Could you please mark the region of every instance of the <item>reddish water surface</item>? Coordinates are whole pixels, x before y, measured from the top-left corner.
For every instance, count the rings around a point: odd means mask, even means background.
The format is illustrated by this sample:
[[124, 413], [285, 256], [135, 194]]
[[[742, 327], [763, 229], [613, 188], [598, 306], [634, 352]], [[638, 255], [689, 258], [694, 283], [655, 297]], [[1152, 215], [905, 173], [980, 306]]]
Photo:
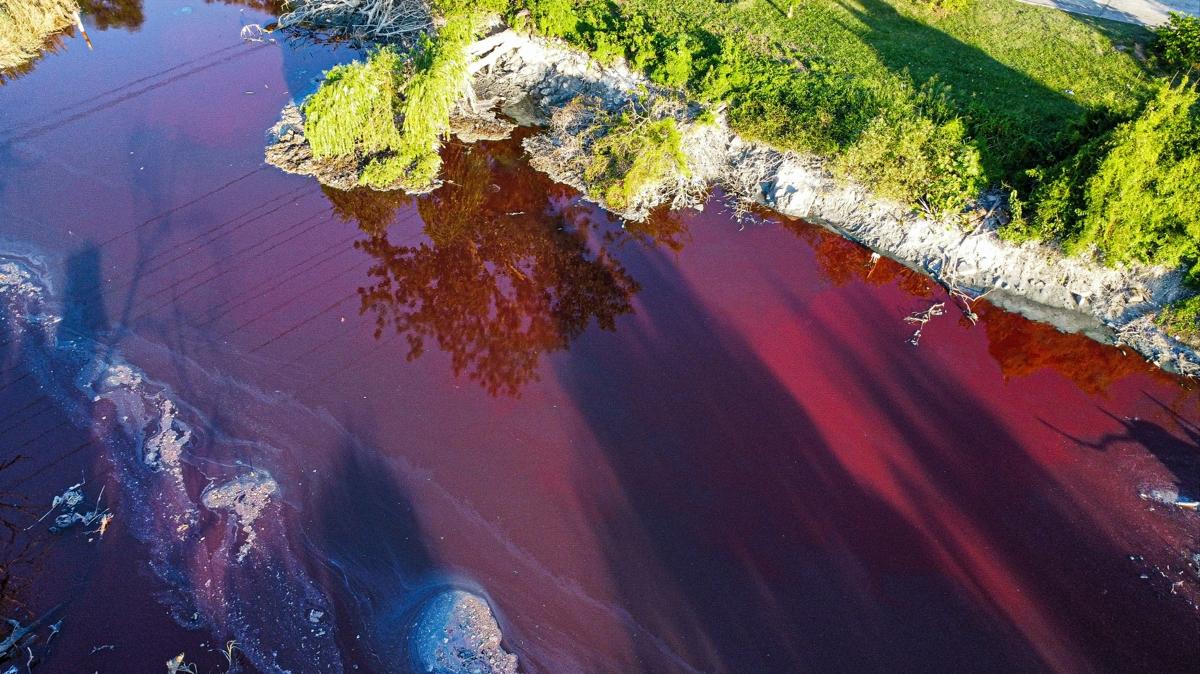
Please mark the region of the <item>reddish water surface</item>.
[[[915, 348], [905, 316], [948, 298], [926, 279], [818, 228], [774, 219], [740, 225], [714, 199], [703, 213], [660, 214], [648, 223], [622, 225], [525, 166], [518, 142], [447, 147], [446, 186], [426, 197], [332, 191], [262, 164], [263, 135], [285, 103], [349, 50], [238, 42], [239, 25], [267, 17], [236, 6], [160, 2], [147, 7], [138, 30], [93, 30], [94, 52], [75, 40], [0, 89], [0, 261], [19, 259], [48, 283], [42, 305], [6, 305], [0, 342], [0, 489], [14, 528], [4, 547], [3, 614], [27, 618], [55, 608], [62, 632], [35, 647], [41, 672], [150, 672], [181, 651], [204, 672], [228, 669], [220, 647], [236, 638], [243, 671], [404, 671], [403, 613], [434, 586], [456, 583], [487, 595], [524, 672], [1200, 671], [1197, 577], [1186, 561], [1200, 549], [1200, 515], [1138, 497], [1149, 488], [1200, 492], [1200, 409], [1191, 387], [1122, 352], [979, 303], [977, 326], [954, 310], [929, 322]], [[171, 400], [194, 433], [177, 491], [133, 465], [118, 398], [78, 393], [93, 362], [127, 365], [147, 381], [138, 400]], [[233, 556], [245, 537], [227, 515], [195, 507], [205, 485], [254, 468], [274, 476], [282, 499], [255, 520], [256, 541], [244, 561]], [[57, 493], [86, 477], [88, 499], [101, 498], [116, 515], [105, 535], [31, 527]], [[182, 531], [171, 517], [192, 507], [200, 514]]]

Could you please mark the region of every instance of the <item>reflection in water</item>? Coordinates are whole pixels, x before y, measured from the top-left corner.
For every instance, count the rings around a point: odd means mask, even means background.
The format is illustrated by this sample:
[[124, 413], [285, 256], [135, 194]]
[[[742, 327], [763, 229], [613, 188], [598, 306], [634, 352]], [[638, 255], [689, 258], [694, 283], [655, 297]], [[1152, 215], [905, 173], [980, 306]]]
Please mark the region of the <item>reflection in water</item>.
[[100, 30], [106, 30], [112, 28], [122, 28], [130, 30], [138, 30], [144, 21], [144, 15], [141, 0], [79, 0], [79, 4], [83, 14], [94, 27]]
[[594, 321], [602, 329], [613, 330], [616, 317], [631, 311], [630, 299], [639, 286], [602, 247], [593, 254], [587, 240], [588, 221], [572, 208], [570, 192], [522, 164], [517, 141], [468, 147], [452, 144], [445, 153], [445, 186], [416, 201], [429, 241], [413, 246], [392, 244], [384, 226], [407, 199], [395, 194], [341, 193], [330, 198], [342, 218], [355, 218], [370, 237], [354, 245], [377, 260], [369, 271], [373, 283], [359, 289], [362, 313], [374, 313], [378, 338], [389, 326], [408, 340], [410, 360], [422, 355], [428, 338], [450, 355], [455, 375], [465, 373], [492, 394], [516, 395], [524, 384], [536, 378], [540, 354], [564, 349]]
[[[1129, 354], [1122, 349], [1104, 345], [1082, 335], [1063, 333], [1050, 325], [1033, 321], [1018, 314], [1005, 311], [985, 301], [980, 301], [973, 306], [988, 337], [988, 351], [998, 364], [1005, 378], [1021, 377], [1049, 368], [1070, 380], [1088, 394], [1103, 394], [1113, 383], [1133, 374], [1148, 374], [1167, 383], [1177, 381], [1135, 354]], [[935, 281], [886, 257], [872, 262], [869, 249], [824, 229], [799, 222], [785, 222], [785, 225], [812, 246], [820, 269], [837, 286], [856, 279], [874, 285], [894, 284], [907, 293], [919, 297], [932, 297], [936, 288]]]
[[841, 286], [854, 279], [862, 280], [872, 285], [882, 286], [894, 283], [908, 294], [923, 298], [932, 297], [936, 284], [928, 277], [884, 256], [872, 261], [872, 253], [868, 248], [827, 230], [801, 221], [783, 220], [783, 225], [808, 243], [814, 251], [818, 265], [825, 276], [836, 285]]
[[[23, 598], [38, 576], [38, 564], [41, 548], [35, 544], [28, 534], [29, 524], [36, 516], [29, 507], [21, 503], [18, 495], [0, 491], [0, 571], [0, 618], [24, 617], [30, 615]], [[0, 478], [4, 477], [20, 459], [19, 455], [0, 458]]]
[[989, 341], [988, 351], [1000, 366], [1005, 379], [1028, 375], [1048, 367], [1069, 379], [1087, 394], [1104, 394], [1113, 383], [1133, 374], [1147, 374], [1169, 384], [1177, 381], [1136, 354], [1128, 353], [1122, 349], [1103, 345], [1084, 336], [1060, 332], [1051, 325], [1035, 322], [982, 301], [976, 307]]
[[356, 223], [362, 231], [373, 237], [386, 235], [386, 230], [395, 218], [400, 209], [412, 203], [412, 198], [401, 190], [385, 191], [378, 191], [362, 187], [344, 191], [322, 185], [321, 189], [331, 204], [334, 212], [341, 220], [350, 223]]

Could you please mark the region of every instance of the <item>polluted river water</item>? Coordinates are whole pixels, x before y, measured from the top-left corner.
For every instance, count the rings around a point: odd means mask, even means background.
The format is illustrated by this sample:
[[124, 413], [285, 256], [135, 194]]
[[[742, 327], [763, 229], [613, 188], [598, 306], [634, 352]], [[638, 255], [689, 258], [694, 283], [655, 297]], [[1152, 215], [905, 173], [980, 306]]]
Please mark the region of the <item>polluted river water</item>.
[[[425, 196], [328, 189], [263, 164], [264, 133], [287, 102], [314, 89], [324, 69], [357, 56], [351, 49], [237, 38], [243, 25], [270, 21], [255, 5], [158, 2], [117, 13], [127, 19], [64, 45], [0, 88], [0, 488], [5, 526], [0, 571], [0, 613], [37, 634], [8, 665], [48, 672], [162, 672], [177, 655], [201, 672], [403, 672], [417, 669], [427, 636], [412, 627], [431, 597], [455, 588], [486, 599], [521, 672], [1072, 671], [1194, 672], [1200, 664], [1200, 514], [1180, 505], [1200, 491], [1200, 408], [1194, 386], [1126, 353], [977, 302], [975, 323], [931, 281], [813, 225], [763, 215], [738, 222], [715, 194], [703, 212], [657, 213], [646, 223], [621, 223], [526, 165], [518, 141], [446, 145], [443, 187]], [[904, 319], [942, 302], [946, 310], [920, 327]]]

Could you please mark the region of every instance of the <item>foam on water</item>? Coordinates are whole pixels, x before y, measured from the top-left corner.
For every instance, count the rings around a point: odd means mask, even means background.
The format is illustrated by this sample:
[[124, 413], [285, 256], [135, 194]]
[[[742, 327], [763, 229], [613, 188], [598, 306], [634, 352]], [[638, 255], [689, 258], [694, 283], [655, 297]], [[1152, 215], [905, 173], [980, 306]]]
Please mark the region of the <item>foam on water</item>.
[[[0, 312], [4, 328], [3, 342], [16, 346], [22, 364], [77, 426], [89, 430], [122, 487], [118, 516], [149, 549], [151, 569], [164, 586], [161, 599], [181, 626], [209, 629], [217, 640], [233, 639], [258, 669], [271, 672], [340, 672], [344, 670], [331, 625], [314, 624], [306, 618], [314, 608], [329, 614], [331, 604], [304, 568], [288, 538], [279, 485], [268, 471], [252, 466], [256, 457], [279, 453], [270, 440], [235, 438], [214, 429], [196, 409], [183, 402], [169, 387], [153, 379], [96, 336], [77, 334], [64, 327], [63, 312], [52, 295], [46, 263], [36, 256], [0, 253]], [[211, 460], [234, 455], [236, 460]]]

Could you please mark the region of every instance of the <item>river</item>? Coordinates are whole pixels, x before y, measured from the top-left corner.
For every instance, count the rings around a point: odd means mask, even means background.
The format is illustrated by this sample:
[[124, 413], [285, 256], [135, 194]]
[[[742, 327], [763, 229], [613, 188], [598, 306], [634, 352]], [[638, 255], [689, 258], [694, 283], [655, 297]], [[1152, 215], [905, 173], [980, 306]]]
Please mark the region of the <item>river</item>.
[[[331, 190], [263, 164], [264, 133], [288, 101], [314, 89], [324, 68], [356, 56], [351, 49], [238, 40], [240, 26], [270, 19], [252, 6], [151, 2], [127, 25], [91, 30], [92, 51], [76, 37], [0, 88], [0, 485], [6, 527], [0, 570], [0, 616], [27, 620], [49, 612], [59, 633], [35, 641], [36, 672], [156, 672], [180, 652], [202, 672], [406, 672], [405, 616], [436, 587], [460, 586], [486, 597], [523, 672], [1195, 671], [1200, 662], [1199, 561], [1200, 514], [1145, 496], [1200, 493], [1200, 408], [1194, 386], [1129, 354], [976, 302], [977, 323], [930, 280], [817, 227], [764, 214], [738, 220], [716, 194], [702, 212], [658, 213], [646, 223], [622, 223], [526, 166], [518, 141], [446, 145], [444, 187], [426, 196]], [[74, 484], [113, 519], [51, 533], [42, 513]], [[256, 484], [268, 498], [215, 506], [221, 487]], [[941, 302], [946, 311], [920, 328], [904, 319]]]

